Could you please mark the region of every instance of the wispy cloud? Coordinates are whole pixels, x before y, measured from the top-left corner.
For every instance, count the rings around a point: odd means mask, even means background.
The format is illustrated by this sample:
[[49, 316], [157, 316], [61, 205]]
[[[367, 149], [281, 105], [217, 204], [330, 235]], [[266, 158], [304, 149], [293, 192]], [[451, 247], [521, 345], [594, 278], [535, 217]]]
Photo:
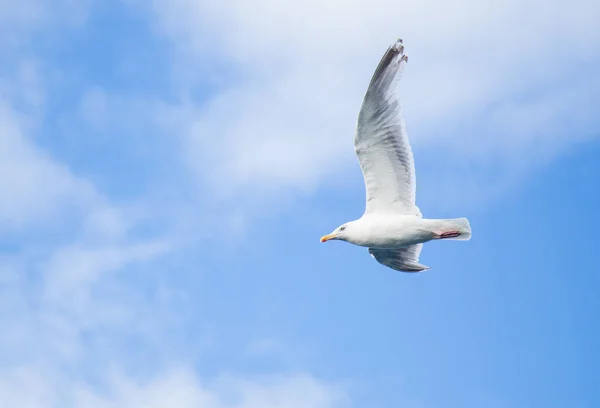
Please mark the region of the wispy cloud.
[[[578, 139], [560, 125], [564, 122], [582, 128], [595, 121], [591, 102], [600, 92], [597, 73], [583, 68], [600, 60], [596, 44], [600, 39], [600, 30], [595, 22], [599, 12], [591, 1], [579, 0], [566, 7], [535, 0], [497, 4], [468, 1], [444, 2], [433, 0], [422, 3], [375, 1], [332, 2], [310, 1], [291, 5], [263, 0], [230, 2], [153, 1], [156, 25], [179, 52], [179, 64], [201, 76], [188, 83], [189, 93], [202, 81], [219, 86], [209, 104], [202, 103], [184, 141], [186, 160], [197, 175], [221, 189], [237, 190], [250, 181], [255, 189], [278, 187], [311, 188], [354, 164], [351, 143], [355, 120], [368, 79], [383, 50], [398, 36], [404, 37], [410, 61], [401, 87], [410, 136], [420, 153], [425, 149], [445, 152], [434, 157], [443, 161], [447, 170], [468, 164], [482, 166], [489, 162], [507, 174], [524, 165], [520, 156], [541, 139], [555, 150]], [[203, 57], [221, 60], [212, 70]], [[514, 100], [523, 100], [515, 109]]]
[[43, 376], [49, 373], [23, 369], [0, 380], [0, 392], [3, 396], [3, 400], [8, 404], [25, 408], [39, 408], [59, 405], [86, 408], [161, 408], [167, 406], [175, 406], [183, 408], [278, 408], [282, 407], [299, 408], [341, 408], [349, 406], [347, 397], [334, 386], [325, 386], [307, 375], [265, 378], [257, 382], [252, 382], [238, 377], [226, 376], [207, 383], [201, 379], [191, 370], [174, 370], [151, 379], [138, 380], [119, 373], [108, 376], [104, 390], [81, 383], [64, 381], [49, 381]]
[[[5, 141], [6, 162], [14, 163], [4, 174], [20, 175], [2, 180], [0, 187], [13, 199], [1, 208], [5, 220], [4, 231], [9, 227], [27, 231], [41, 231], [47, 227], [44, 221], [51, 218], [61, 234], [61, 240], [24, 240], [0, 258], [0, 286], [2, 313], [0, 324], [4, 332], [0, 357], [0, 395], [9, 405], [29, 408], [62, 405], [93, 408], [110, 407], [142, 407], [171, 405], [214, 408], [313, 407], [331, 408], [348, 406], [348, 399], [341, 386], [323, 382], [309, 374], [258, 377], [241, 375], [204, 379], [187, 366], [191, 364], [177, 345], [187, 345], [189, 359], [197, 354], [197, 344], [189, 345], [185, 337], [187, 331], [183, 326], [191, 322], [180, 308], [189, 308], [188, 294], [178, 294], [178, 288], [164, 279], [173, 270], [162, 259], [173, 255], [174, 250], [168, 236], [139, 238], [135, 233], [136, 221], [124, 219], [129, 210], [113, 204], [99, 194], [92, 183], [73, 174], [39, 149], [15, 126]], [[74, 215], [73, 208], [79, 212], [76, 225], [65, 232]]]
[[76, 208], [81, 205], [90, 204], [95, 200], [95, 192], [93, 187], [84, 180], [78, 178], [71, 173], [68, 168], [52, 160], [49, 156], [32, 144], [24, 135], [16, 115], [5, 102], [0, 105], [0, 114], [2, 125], [0, 159], [1, 174], [0, 189], [0, 221], [5, 228], [18, 227], [28, 224], [41, 223], [47, 223], [56, 218], [59, 212], [69, 208]]
[[[5, 334], [0, 341], [0, 397], [5, 404], [27, 408], [69, 406], [85, 408], [118, 407], [160, 407], [167, 406], [221, 408], [309, 407], [330, 408], [349, 406], [344, 387], [319, 379], [308, 373], [235, 374], [199, 375], [196, 358], [202, 346], [202, 327], [187, 328], [197, 320], [192, 294], [182, 289], [186, 282], [178, 280], [179, 262], [189, 248], [188, 230], [199, 224], [210, 225], [210, 215], [196, 216], [199, 195], [192, 194], [192, 204], [185, 204], [180, 195], [189, 185], [176, 163], [166, 166], [173, 156], [167, 151], [181, 152], [177, 134], [191, 123], [184, 103], [170, 103], [162, 99], [106, 89], [92, 82], [70, 94], [61, 110], [56, 108], [56, 98], [49, 92], [60, 87], [55, 77], [61, 65], [32, 45], [42, 32], [53, 35], [57, 41], [64, 41], [64, 28], [83, 23], [93, 3], [57, 2], [50, 7], [48, 2], [29, 0], [3, 5], [0, 20], [6, 23], [1, 30], [6, 35], [0, 53], [16, 63], [0, 68], [0, 124], [0, 307], [0, 326]], [[86, 166], [71, 165], [57, 154], [53, 142], [70, 138], [99, 151], [108, 144], [125, 155], [144, 145], [147, 162], [163, 166], [142, 187], [114, 197]], [[244, 220], [231, 214], [227, 227], [233, 232], [243, 230]], [[183, 175], [175, 187], [170, 188], [174, 174]], [[95, 157], [98, 151], [85, 151], [86, 157]]]

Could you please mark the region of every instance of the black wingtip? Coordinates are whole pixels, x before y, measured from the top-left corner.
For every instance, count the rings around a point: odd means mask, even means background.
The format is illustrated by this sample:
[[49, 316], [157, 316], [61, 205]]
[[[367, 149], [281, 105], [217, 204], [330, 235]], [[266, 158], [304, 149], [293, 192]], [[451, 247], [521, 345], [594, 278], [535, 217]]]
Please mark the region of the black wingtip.
[[390, 46], [386, 51], [379, 63], [371, 79], [370, 86], [377, 81], [377, 79], [381, 76], [383, 72], [388, 66], [394, 62], [399, 55], [398, 63], [407, 62], [409, 57], [404, 53], [404, 49], [403, 40], [400, 38], [398, 38], [395, 43]]

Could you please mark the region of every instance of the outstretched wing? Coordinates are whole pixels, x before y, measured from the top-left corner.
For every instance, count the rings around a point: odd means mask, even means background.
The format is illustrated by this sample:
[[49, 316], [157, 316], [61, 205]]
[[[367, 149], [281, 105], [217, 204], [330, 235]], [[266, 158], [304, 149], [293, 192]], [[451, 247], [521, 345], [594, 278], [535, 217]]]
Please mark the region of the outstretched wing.
[[401, 38], [386, 51], [371, 80], [359, 114], [354, 142], [356, 153], [363, 173], [366, 189], [366, 204], [365, 213], [390, 213], [422, 216], [415, 202], [415, 175], [413, 155], [400, 112], [400, 105], [396, 93], [396, 86], [407, 60]]
[[407, 247], [395, 249], [385, 249], [369, 248], [369, 252], [378, 262], [395, 270], [405, 272], [420, 272], [429, 269], [429, 267], [418, 263], [423, 244], [418, 244]]

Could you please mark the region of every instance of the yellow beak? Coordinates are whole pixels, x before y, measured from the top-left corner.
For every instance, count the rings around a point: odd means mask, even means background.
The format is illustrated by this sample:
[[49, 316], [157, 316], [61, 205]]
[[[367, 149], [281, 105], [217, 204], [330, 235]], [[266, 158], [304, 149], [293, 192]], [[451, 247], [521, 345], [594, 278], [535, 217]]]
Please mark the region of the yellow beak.
[[327, 235], [326, 235], [322, 237], [321, 236], [320, 242], [322, 243], [334, 238], [334, 235], [330, 234], [329, 234]]

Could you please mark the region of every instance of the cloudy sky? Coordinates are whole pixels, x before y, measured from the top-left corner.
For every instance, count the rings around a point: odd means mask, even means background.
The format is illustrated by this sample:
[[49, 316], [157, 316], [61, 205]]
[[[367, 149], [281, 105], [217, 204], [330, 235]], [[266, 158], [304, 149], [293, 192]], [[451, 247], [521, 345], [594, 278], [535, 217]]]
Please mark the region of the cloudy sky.
[[[596, 256], [600, 223], [600, 117], [600, 6], [597, 1], [371, 0], [286, 2], [271, 0], [0, 0], [0, 369], [0, 399], [6, 407], [33, 408], [272, 408], [599, 407], [599, 266]], [[419, 207], [430, 218], [469, 216], [474, 231], [471, 242], [430, 243], [420, 259], [433, 269], [421, 274], [401, 274], [379, 265], [363, 249], [339, 242], [319, 244], [320, 236], [363, 213], [365, 187], [351, 146], [356, 117], [367, 83], [384, 50], [400, 36], [410, 58], [400, 88], [407, 126], [416, 156]]]

